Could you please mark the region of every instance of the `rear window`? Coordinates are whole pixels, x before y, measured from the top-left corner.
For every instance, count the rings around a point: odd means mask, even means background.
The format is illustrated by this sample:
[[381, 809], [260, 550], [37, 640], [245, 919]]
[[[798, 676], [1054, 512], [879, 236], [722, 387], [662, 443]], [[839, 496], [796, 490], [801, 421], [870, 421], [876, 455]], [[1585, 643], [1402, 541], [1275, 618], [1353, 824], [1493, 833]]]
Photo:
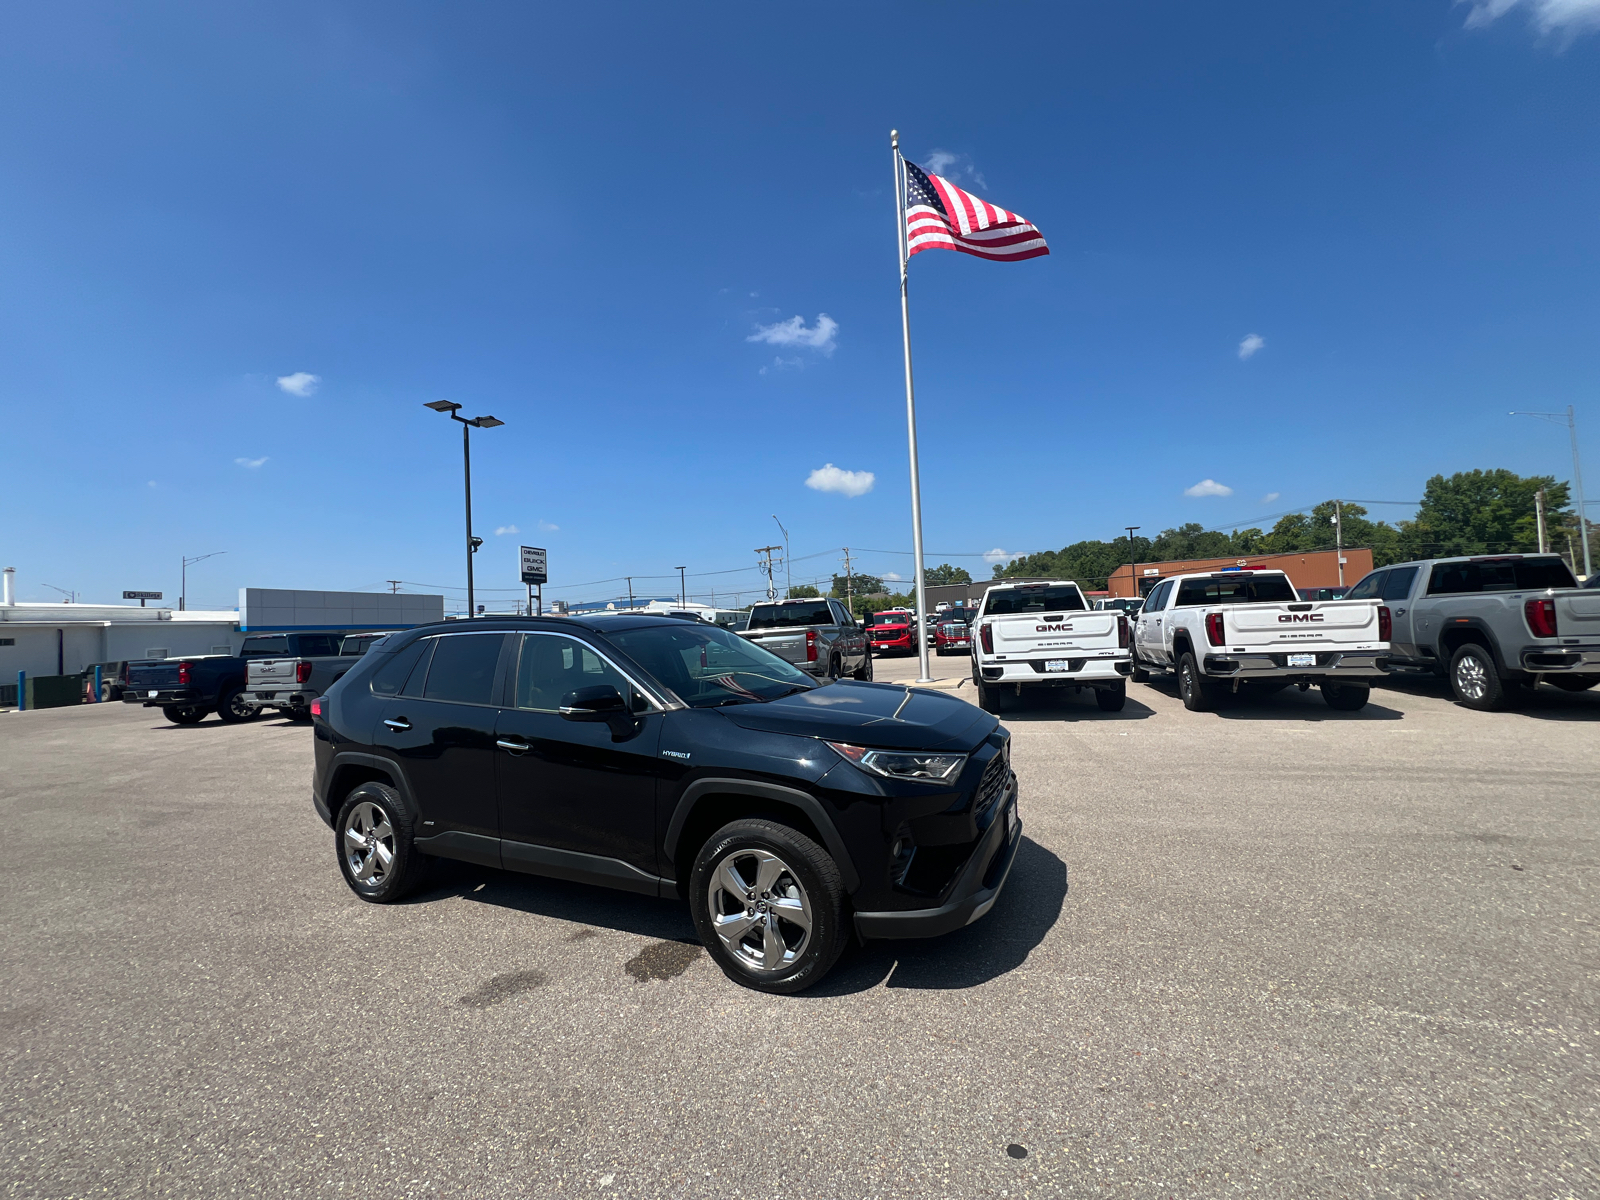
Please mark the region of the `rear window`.
[[364, 635], [344, 638], [339, 649], [339, 656], [362, 656], [389, 635]]
[[323, 657], [338, 655], [338, 636], [329, 634], [300, 634], [299, 639], [299, 657]]
[[826, 601], [817, 601], [812, 603], [755, 606], [752, 611], [748, 629], [799, 627], [813, 625], [834, 625], [835, 620]]
[[1243, 603], [1298, 601], [1299, 596], [1283, 575], [1257, 575], [1242, 573], [1208, 579], [1192, 579], [1181, 582], [1174, 607]]
[[460, 703], [487, 704], [492, 702], [491, 690], [498, 660], [504, 639], [503, 633], [449, 635], [440, 637], [429, 668], [423, 695], [425, 699]]
[[991, 590], [986, 597], [985, 615], [989, 616], [1038, 612], [1056, 612], [1074, 610], [1086, 610], [1087, 606], [1078, 588], [1074, 586], [1058, 587], [1038, 586], [1004, 590]]
[[1570, 571], [1559, 558], [1550, 557], [1444, 563], [1434, 565], [1428, 587], [1428, 595], [1517, 591], [1575, 587], [1576, 583]]
[[288, 656], [290, 654], [287, 635], [253, 637], [245, 639], [240, 654], [244, 658]]

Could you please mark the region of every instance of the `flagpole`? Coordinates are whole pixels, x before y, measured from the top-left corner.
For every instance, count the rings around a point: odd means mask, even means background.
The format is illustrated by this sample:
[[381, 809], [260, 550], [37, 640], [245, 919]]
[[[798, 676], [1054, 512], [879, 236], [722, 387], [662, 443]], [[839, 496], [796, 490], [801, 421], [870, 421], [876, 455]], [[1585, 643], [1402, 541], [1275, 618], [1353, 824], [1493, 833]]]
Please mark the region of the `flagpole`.
[[903, 163], [898, 144], [898, 130], [891, 130], [891, 142], [894, 159], [895, 189], [897, 206], [900, 279], [910, 470], [915, 578], [916, 623], [919, 663], [918, 683], [931, 683], [927, 645], [927, 617], [920, 495], [919, 463], [909, 326], [908, 283], [908, 254]]

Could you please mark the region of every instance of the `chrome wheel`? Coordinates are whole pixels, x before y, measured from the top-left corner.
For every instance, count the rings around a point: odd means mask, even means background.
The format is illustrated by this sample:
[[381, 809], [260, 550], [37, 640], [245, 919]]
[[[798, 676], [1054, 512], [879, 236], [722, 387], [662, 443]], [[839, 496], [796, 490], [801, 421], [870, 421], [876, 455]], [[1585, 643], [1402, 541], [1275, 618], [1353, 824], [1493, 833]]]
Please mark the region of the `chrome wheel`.
[[715, 933], [730, 954], [749, 971], [766, 974], [779, 971], [796, 963], [807, 950], [813, 926], [811, 902], [794, 871], [781, 859], [767, 850], [749, 848], [736, 850], [724, 857], [713, 871], [708, 889], [708, 908]]
[[1487, 668], [1483, 660], [1474, 654], [1467, 654], [1460, 657], [1456, 663], [1454, 680], [1458, 693], [1464, 698], [1471, 701], [1482, 701], [1488, 692]]
[[342, 835], [347, 864], [352, 878], [359, 883], [369, 887], [378, 887], [387, 879], [396, 855], [395, 833], [384, 811], [375, 803], [364, 801], [353, 806], [346, 819]]

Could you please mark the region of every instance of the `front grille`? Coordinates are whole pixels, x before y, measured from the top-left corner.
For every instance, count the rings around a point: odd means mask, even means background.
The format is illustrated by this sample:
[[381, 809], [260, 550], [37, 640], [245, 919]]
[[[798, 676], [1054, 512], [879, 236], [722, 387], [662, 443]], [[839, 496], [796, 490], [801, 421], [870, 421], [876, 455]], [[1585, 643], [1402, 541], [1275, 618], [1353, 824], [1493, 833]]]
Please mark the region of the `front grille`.
[[992, 758], [980, 780], [974, 799], [973, 810], [977, 822], [981, 827], [1006, 789], [1009, 778], [1009, 744]]

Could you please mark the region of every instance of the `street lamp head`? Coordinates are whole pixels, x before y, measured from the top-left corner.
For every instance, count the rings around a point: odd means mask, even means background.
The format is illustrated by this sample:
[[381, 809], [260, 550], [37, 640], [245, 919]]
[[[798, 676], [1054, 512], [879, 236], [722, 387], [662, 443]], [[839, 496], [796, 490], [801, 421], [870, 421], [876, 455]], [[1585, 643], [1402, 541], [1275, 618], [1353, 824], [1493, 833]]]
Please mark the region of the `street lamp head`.
[[471, 420], [469, 423], [483, 429], [498, 427], [506, 423], [492, 416], [481, 416]]
[[441, 400], [442, 401], [428, 402], [424, 406], [440, 413], [453, 413], [462, 407], [460, 404], [453, 402]]

